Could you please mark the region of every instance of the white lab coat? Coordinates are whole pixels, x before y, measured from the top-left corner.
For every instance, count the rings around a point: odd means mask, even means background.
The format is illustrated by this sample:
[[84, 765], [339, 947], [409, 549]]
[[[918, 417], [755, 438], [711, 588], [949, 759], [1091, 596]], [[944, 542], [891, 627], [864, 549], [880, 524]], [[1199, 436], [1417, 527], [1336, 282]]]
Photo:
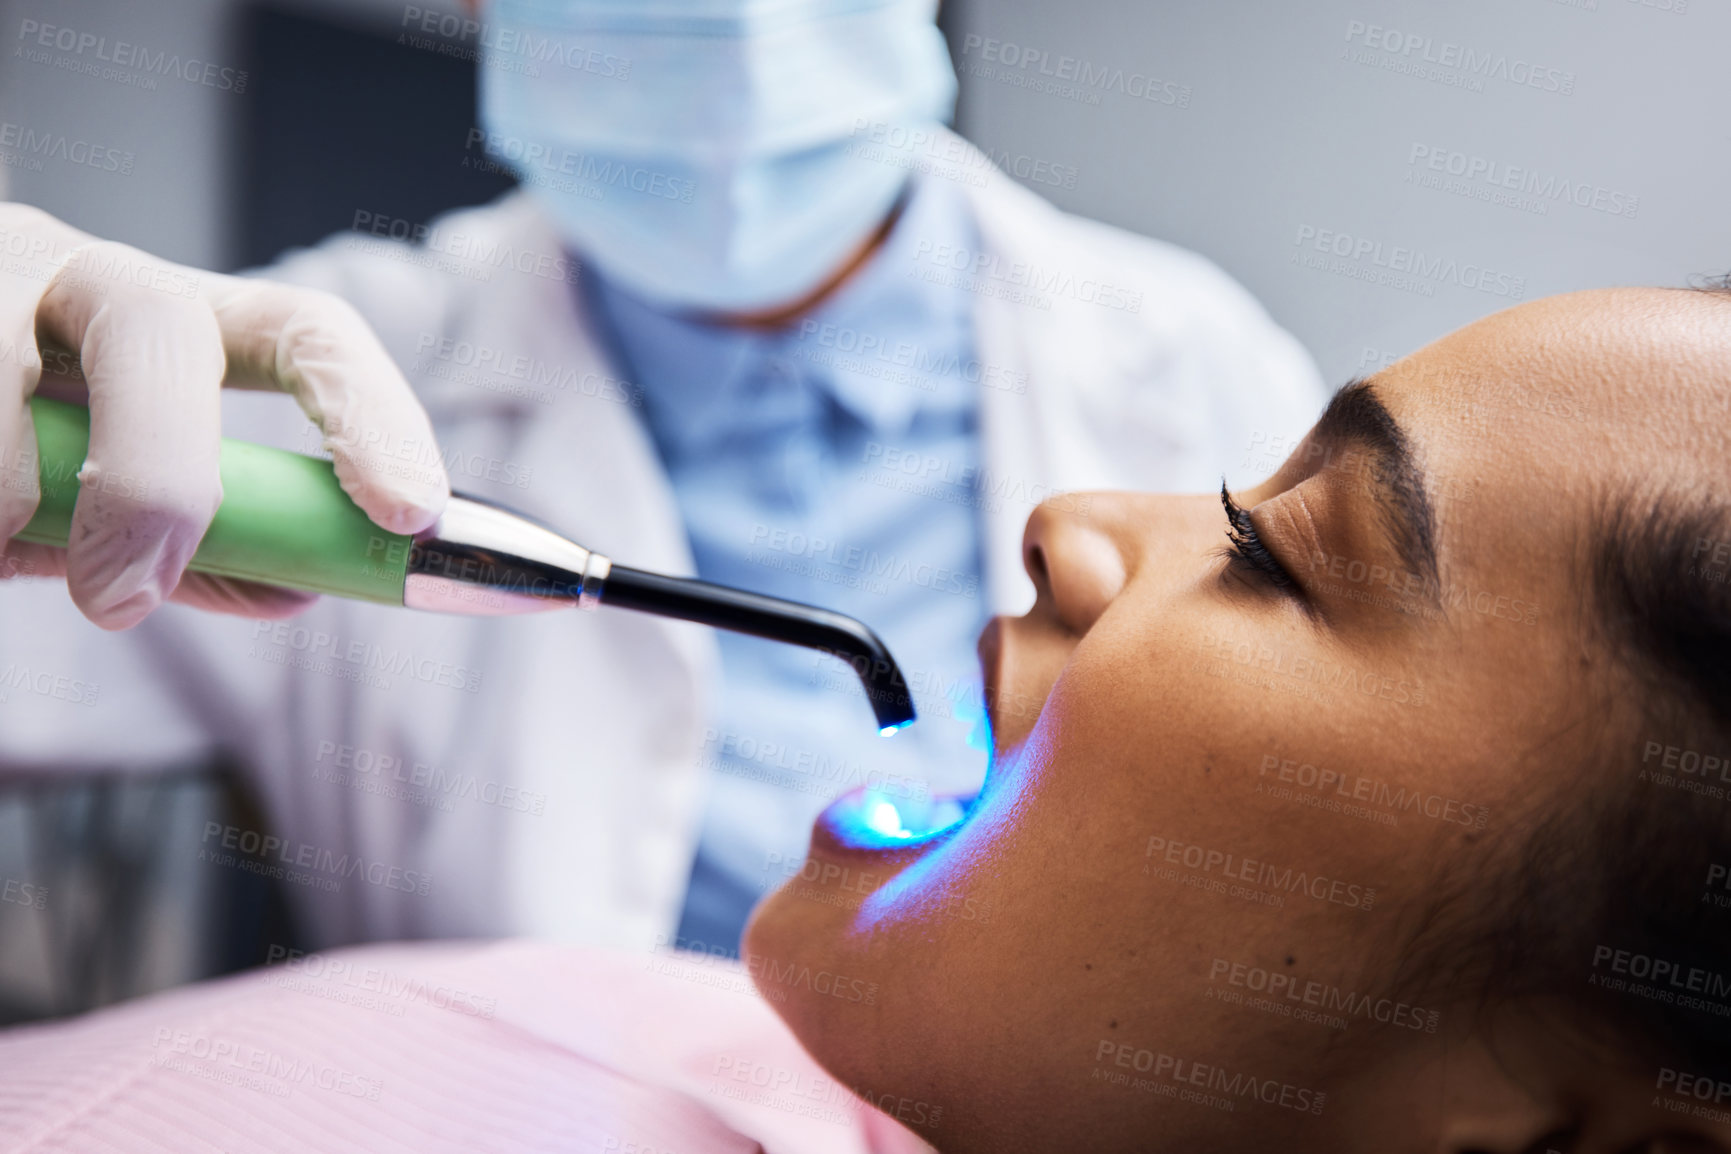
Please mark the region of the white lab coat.
[[[624, 612], [568, 612], [507, 619], [443, 617], [326, 598], [284, 628], [168, 606], [129, 634], [107, 635], [82, 620], [55, 581], [0, 587], [0, 771], [148, 769], [227, 754], [256, 791], [273, 844], [261, 867], [282, 872], [298, 918], [315, 946], [400, 937], [520, 934], [642, 948], [675, 926], [698, 827], [706, 771], [700, 758], [715, 644], [705, 629]], [[1325, 396], [1311, 359], [1238, 285], [1201, 256], [1060, 212], [977, 158], [957, 170], [985, 177], [967, 188], [984, 251], [958, 258], [975, 269], [979, 358], [1003, 387], [982, 388], [983, 459], [1000, 499], [984, 503], [986, 593], [995, 612], [1022, 612], [1032, 597], [1018, 554], [1030, 502], [1054, 491], [1103, 488], [1205, 491], [1239, 470], [1254, 437], [1293, 436], [1313, 421]], [[525, 195], [441, 220], [436, 254], [349, 234], [289, 256], [266, 273], [344, 295], [369, 319], [426, 403], [459, 488], [508, 502], [622, 563], [685, 574], [692, 563], [671, 489], [630, 397], [582, 319], [554, 231]], [[230, 398], [226, 431], [311, 452], [318, 440], [280, 396]], [[168, 847], [169, 854], [218, 860], [252, 843], [247, 831], [205, 829], [196, 844]]]

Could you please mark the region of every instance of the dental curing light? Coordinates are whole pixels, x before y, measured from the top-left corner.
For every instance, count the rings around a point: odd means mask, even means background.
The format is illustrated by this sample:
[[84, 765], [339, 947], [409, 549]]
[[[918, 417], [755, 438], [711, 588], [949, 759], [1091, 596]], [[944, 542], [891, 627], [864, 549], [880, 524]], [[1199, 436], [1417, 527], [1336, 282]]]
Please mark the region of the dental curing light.
[[[568, 607], [591, 609], [603, 605], [663, 616], [827, 652], [847, 662], [859, 677], [883, 735], [912, 724], [916, 716], [908, 686], [883, 642], [864, 624], [840, 613], [696, 580], [670, 577], [622, 566], [507, 508], [455, 493], [435, 525], [413, 536], [390, 533], [373, 524], [342, 490], [329, 461], [224, 438], [219, 461], [224, 499], [188, 567], [198, 572], [358, 600], [461, 615], [510, 615]], [[29, 401], [38, 441], [41, 500], [18, 540], [65, 547], [89, 440], [89, 411], [80, 406], [34, 397]]]

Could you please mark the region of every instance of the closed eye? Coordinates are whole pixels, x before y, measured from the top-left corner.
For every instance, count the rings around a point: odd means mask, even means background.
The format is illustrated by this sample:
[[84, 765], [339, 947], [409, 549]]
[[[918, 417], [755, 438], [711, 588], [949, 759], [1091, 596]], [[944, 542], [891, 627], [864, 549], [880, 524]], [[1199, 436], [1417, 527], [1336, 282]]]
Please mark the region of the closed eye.
[[1247, 511], [1234, 501], [1223, 482], [1221, 490], [1221, 499], [1227, 520], [1228, 554], [1230, 564], [1240, 571], [1262, 578], [1277, 588], [1285, 589], [1295, 585], [1294, 579], [1263, 542]]

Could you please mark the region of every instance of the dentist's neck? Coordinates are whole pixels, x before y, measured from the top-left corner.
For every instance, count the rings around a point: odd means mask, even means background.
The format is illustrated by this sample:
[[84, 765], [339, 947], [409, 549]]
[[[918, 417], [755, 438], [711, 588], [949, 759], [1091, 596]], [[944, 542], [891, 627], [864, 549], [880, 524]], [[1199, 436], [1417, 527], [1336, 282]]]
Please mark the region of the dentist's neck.
[[754, 312], [704, 314], [702, 319], [710, 323], [755, 331], [768, 331], [782, 328], [824, 303], [842, 288], [879, 250], [899, 219], [903, 203], [899, 201], [882, 222], [851, 255], [841, 262], [833, 273], [812, 291], [792, 303]]

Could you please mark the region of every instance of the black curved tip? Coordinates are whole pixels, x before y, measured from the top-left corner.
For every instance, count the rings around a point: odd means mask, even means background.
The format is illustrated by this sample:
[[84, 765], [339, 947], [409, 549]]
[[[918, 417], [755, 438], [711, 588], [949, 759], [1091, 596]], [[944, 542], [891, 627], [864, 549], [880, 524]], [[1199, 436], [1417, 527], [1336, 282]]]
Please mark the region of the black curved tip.
[[599, 596], [602, 604], [665, 616], [823, 651], [848, 663], [859, 677], [881, 733], [886, 736], [906, 727], [917, 718], [908, 684], [885, 645], [867, 626], [853, 618], [820, 608], [691, 579], [672, 578], [614, 564]]

